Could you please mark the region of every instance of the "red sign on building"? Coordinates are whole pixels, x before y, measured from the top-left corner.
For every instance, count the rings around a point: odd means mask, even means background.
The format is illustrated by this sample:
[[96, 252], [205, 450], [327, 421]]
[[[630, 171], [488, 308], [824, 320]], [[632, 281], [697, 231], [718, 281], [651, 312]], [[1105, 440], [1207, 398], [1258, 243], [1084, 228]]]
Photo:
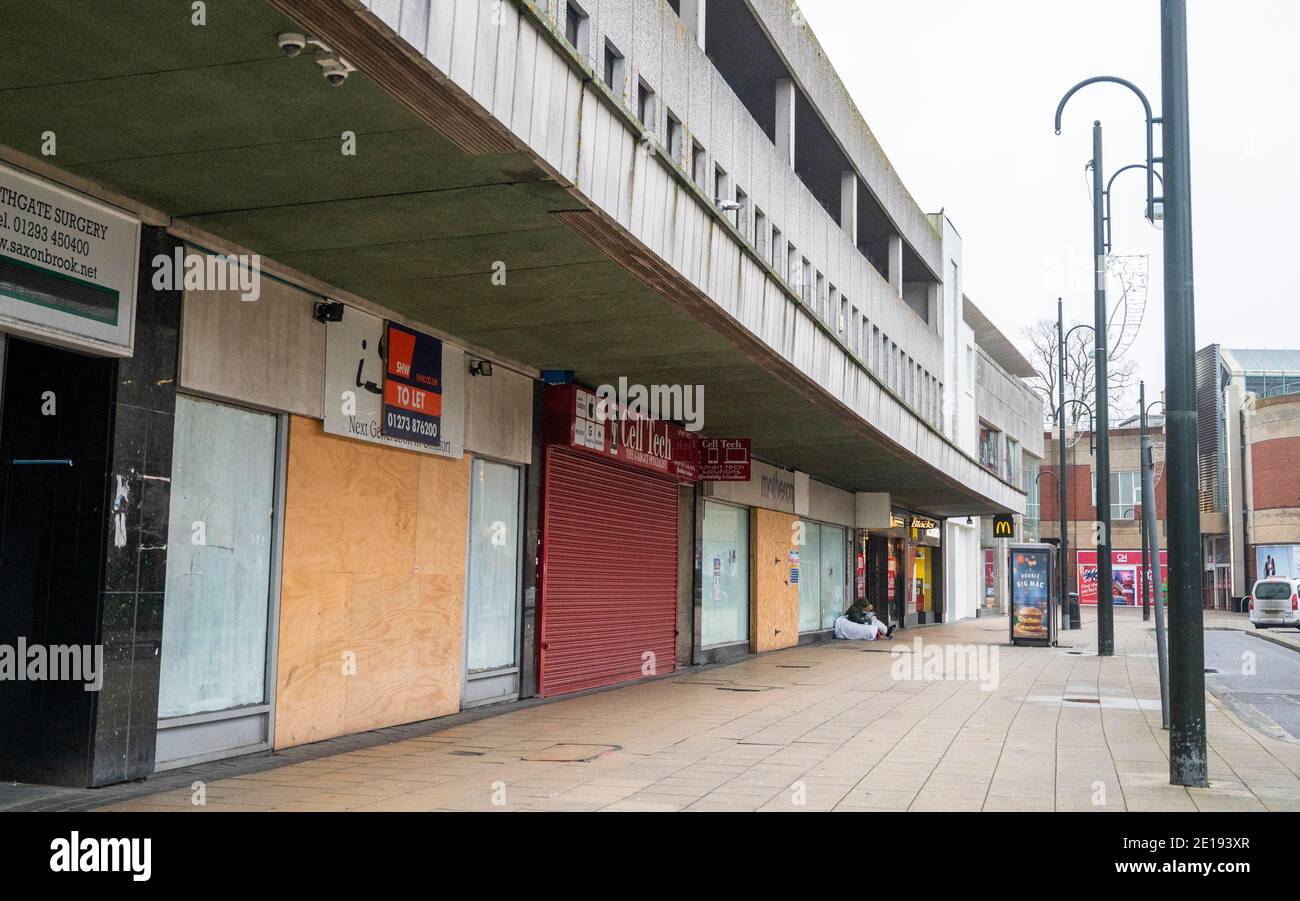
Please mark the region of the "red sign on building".
[[[1116, 606], [1140, 606], [1142, 602], [1139, 592], [1139, 571], [1142, 567], [1143, 553], [1137, 550], [1127, 551], [1111, 551], [1112, 561], [1112, 583], [1110, 587], [1111, 603]], [[1098, 597], [1098, 579], [1097, 550], [1079, 550], [1077, 560], [1077, 588], [1081, 605], [1096, 605]], [[1160, 572], [1161, 584], [1167, 588], [1167, 550], [1160, 552]], [[1153, 575], [1151, 567], [1147, 567], [1147, 577]]]
[[692, 434], [672, 423], [627, 414], [627, 410], [599, 396], [593, 391], [572, 384], [547, 387], [544, 401], [546, 422], [543, 436], [548, 443], [567, 446], [610, 460], [667, 475], [682, 481], [696, 481], [699, 477], [698, 442]]

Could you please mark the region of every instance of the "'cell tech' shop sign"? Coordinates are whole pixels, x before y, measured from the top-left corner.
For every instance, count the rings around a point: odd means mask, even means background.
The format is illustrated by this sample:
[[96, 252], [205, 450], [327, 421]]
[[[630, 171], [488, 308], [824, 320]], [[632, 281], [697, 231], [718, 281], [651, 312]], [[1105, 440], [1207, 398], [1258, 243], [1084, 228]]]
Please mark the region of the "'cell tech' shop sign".
[[0, 326], [9, 331], [68, 346], [128, 357], [132, 351], [136, 288], [139, 266], [140, 221], [123, 212], [0, 164]]
[[633, 415], [608, 398], [601, 398], [593, 391], [570, 384], [547, 387], [545, 394], [545, 436], [548, 443], [565, 445], [607, 459], [670, 476], [682, 481], [697, 481], [699, 476], [697, 441], [693, 435], [675, 424]]

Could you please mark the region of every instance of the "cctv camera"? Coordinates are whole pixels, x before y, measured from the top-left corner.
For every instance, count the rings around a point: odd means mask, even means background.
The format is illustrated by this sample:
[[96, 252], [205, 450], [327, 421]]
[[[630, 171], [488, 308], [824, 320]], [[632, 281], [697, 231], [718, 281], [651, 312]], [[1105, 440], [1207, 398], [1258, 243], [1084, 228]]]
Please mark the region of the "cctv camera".
[[313, 318], [319, 322], [326, 323], [341, 322], [344, 314], [344, 304], [337, 301], [322, 301], [315, 304]]
[[351, 66], [336, 56], [331, 56], [316, 60], [323, 70], [322, 74], [331, 86], [341, 86], [352, 70]]
[[295, 57], [299, 55], [306, 46], [307, 42], [306, 36], [300, 33], [287, 32], [281, 33], [278, 37], [278, 43], [281, 50], [286, 57]]

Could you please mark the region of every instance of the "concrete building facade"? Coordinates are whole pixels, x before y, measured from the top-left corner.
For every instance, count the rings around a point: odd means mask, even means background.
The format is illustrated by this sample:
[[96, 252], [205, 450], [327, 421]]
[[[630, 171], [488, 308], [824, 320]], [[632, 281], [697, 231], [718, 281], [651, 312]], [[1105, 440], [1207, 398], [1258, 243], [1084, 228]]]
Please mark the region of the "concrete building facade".
[[1214, 344], [1199, 350], [1197, 360], [1198, 440], [1205, 597], [1206, 606], [1226, 610], [1247, 594], [1263, 571], [1291, 572], [1291, 546], [1300, 543], [1293, 509], [1300, 479], [1293, 464], [1292, 446], [1297, 399], [1300, 395], [1300, 352], [1288, 350], [1236, 349]]
[[1016, 533], [1013, 538], [994, 537], [992, 518], [982, 517], [974, 527], [979, 537], [976, 604], [970, 615], [999, 615], [1006, 611], [1007, 549], [1012, 542], [1035, 542], [1039, 540], [1038, 522], [1040, 486], [1039, 472], [1044, 452], [1042, 425], [1043, 399], [1025, 382], [1036, 374], [1031, 363], [979, 308], [966, 297], [963, 310], [967, 339], [964, 348], [968, 402], [973, 397], [973, 417], [968, 409], [963, 409], [962, 422], [971, 448], [984, 468], [1021, 487], [1027, 494], [1025, 514], [1015, 517]]
[[1300, 508], [1300, 420], [1300, 392], [1259, 399], [1245, 411], [1242, 422], [1243, 458], [1243, 530], [1245, 587], [1248, 594], [1255, 580], [1273, 575], [1300, 578]]
[[[9, 470], [0, 504], [3, 644], [102, 648], [102, 689], [34, 680], [0, 685], [5, 723], [22, 724], [22, 741], [5, 742], [0, 776], [97, 786], [221, 756], [267, 751], [503, 702], [654, 677], [681, 667], [823, 639], [848, 602], [862, 599], [907, 626], [975, 615], [980, 516], [1027, 512], [1025, 462], [1041, 455], [1041, 431], [1025, 432], [1016, 361], [961, 292], [961, 239], [945, 215], [926, 215], [908, 194], [803, 20], [782, 0], [548, 0], [241, 0], [205, 11], [144, 0], [108, 10], [48, 2], [25, 4], [9, 24], [24, 40], [0, 64], [0, 324], [4, 365], [0, 454]], [[700, 401], [658, 414], [600, 389], [626, 383]], [[1017, 443], [1017, 465], [988, 465], [979, 456], [979, 415]], [[732, 450], [748, 452], [750, 468], [726, 479], [700, 476]]]

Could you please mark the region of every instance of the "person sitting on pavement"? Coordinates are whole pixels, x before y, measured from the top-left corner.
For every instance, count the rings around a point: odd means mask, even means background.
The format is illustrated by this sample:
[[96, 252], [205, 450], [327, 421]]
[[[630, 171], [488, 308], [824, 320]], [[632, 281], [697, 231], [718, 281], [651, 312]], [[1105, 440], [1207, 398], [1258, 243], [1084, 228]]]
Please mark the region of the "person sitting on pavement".
[[892, 640], [896, 624], [887, 624], [875, 616], [874, 609], [855, 602], [847, 612], [836, 620], [834, 634], [837, 639], [862, 640], [875, 640], [881, 637]]

